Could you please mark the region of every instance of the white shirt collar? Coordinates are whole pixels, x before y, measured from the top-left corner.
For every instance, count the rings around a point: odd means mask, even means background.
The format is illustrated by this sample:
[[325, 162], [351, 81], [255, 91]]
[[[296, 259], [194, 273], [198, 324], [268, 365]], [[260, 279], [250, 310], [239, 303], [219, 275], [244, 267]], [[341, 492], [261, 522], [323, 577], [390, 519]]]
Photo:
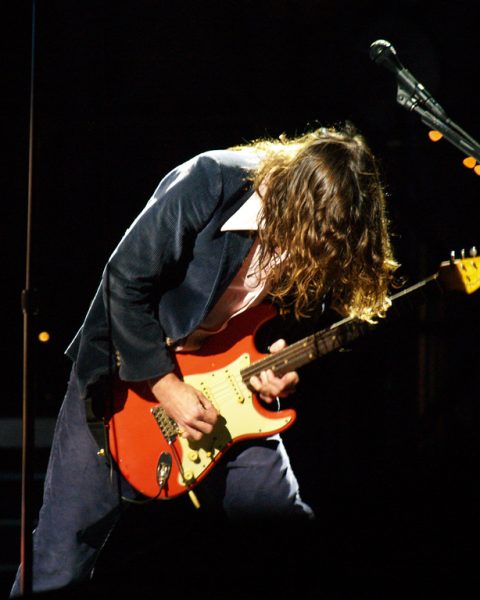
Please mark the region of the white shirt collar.
[[258, 228], [258, 219], [261, 208], [261, 198], [255, 191], [247, 200], [224, 224], [221, 228], [221, 231], [248, 230], [256, 231]]

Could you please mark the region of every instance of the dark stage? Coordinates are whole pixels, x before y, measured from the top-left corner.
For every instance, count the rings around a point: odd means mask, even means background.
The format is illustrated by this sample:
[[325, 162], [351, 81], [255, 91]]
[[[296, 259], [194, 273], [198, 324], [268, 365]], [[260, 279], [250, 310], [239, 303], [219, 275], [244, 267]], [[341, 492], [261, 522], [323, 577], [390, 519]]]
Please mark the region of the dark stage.
[[[4, 18], [4, 76], [1, 117], [5, 137], [2, 215], [3, 297], [1, 355], [4, 389], [1, 411], [2, 500], [0, 558], [1, 592], [7, 594], [19, 559], [22, 390], [22, 313], [20, 299], [25, 279], [29, 133], [33, 135], [31, 283], [38, 291], [39, 314], [31, 317], [32, 406], [37, 422], [33, 508], [38, 511], [53, 421], [62, 401], [70, 366], [63, 352], [82, 322], [108, 256], [168, 170], [203, 150], [228, 147], [256, 138], [298, 134], [315, 127], [351, 121], [360, 129], [380, 158], [397, 258], [409, 286], [438, 271], [441, 263], [479, 244], [480, 177], [461, 163], [466, 155], [444, 138], [433, 144], [418, 114], [397, 104], [395, 75], [369, 59], [369, 46], [377, 39], [390, 40], [403, 64], [443, 107], [452, 121], [478, 140], [478, 5], [464, 1], [328, 2], [310, 0], [177, 2], [37, 1], [33, 127], [29, 121], [32, 18], [32, 3], [20, 0]], [[386, 320], [340, 352], [334, 352], [302, 369], [299, 394], [291, 403], [298, 410], [297, 423], [283, 434], [305, 499], [317, 512], [316, 522], [306, 525], [267, 523], [229, 524], [203, 516], [185, 499], [131, 507], [103, 550], [93, 585], [63, 593], [57, 597], [101, 597], [127, 591], [137, 596], [186, 591], [212, 598], [300, 597], [298, 585], [307, 586], [302, 598], [392, 598], [407, 583], [420, 577], [427, 592], [448, 581], [461, 585], [476, 578], [478, 508], [480, 504], [478, 375], [479, 371], [480, 294], [442, 288], [398, 302]], [[322, 321], [301, 323], [302, 332], [309, 332]], [[41, 331], [49, 332], [49, 342], [37, 341]], [[349, 591], [349, 578], [357, 581], [357, 592]]]

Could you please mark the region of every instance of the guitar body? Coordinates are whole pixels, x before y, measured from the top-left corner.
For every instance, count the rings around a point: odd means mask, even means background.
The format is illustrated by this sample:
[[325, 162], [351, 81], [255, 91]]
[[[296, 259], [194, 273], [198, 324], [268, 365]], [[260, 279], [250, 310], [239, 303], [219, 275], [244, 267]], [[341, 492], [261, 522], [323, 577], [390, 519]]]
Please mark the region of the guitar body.
[[[236, 442], [250, 438], [266, 437], [284, 430], [293, 424], [296, 414], [292, 408], [276, 412], [266, 409], [242, 381], [241, 370], [265, 355], [258, 351], [255, 344], [255, 335], [261, 325], [277, 314], [272, 305], [262, 304], [241, 314], [230, 321], [226, 329], [207, 340], [199, 351], [176, 354], [178, 371], [186, 382], [200, 390], [214, 405], [221, 414], [213, 432], [203, 437], [201, 441], [189, 441], [177, 435], [175, 425], [162, 410], [145, 384], [120, 384], [115, 395], [113, 411], [108, 423], [108, 431], [110, 450], [124, 476], [131, 485], [147, 497], [166, 499], [176, 497], [189, 491], [199, 483]], [[169, 464], [169, 473], [164, 485], [159, 484], [159, 470], [164, 462]]]
[[[270, 305], [262, 304], [232, 319], [224, 331], [208, 339], [198, 352], [176, 354], [178, 372], [186, 382], [200, 390], [214, 404], [220, 415], [214, 431], [199, 442], [190, 442], [177, 435], [177, 426], [164, 412], [145, 384], [119, 384], [114, 400], [112, 415], [107, 422], [110, 450], [122, 473], [132, 486], [148, 497], [162, 499], [172, 498], [193, 490], [236, 442], [246, 439], [264, 437], [283, 431], [294, 423], [297, 414], [291, 409], [275, 412], [267, 410], [245, 384], [251, 376], [269, 368], [279, 375], [298, 368], [348, 344], [372, 326], [348, 317], [271, 355], [260, 354], [255, 344], [255, 336], [260, 326], [275, 316], [277, 311]], [[472, 249], [470, 258], [447, 261], [441, 264], [438, 272], [390, 297], [392, 302], [432, 284], [440, 283], [442, 287], [472, 293], [480, 287], [480, 259]]]

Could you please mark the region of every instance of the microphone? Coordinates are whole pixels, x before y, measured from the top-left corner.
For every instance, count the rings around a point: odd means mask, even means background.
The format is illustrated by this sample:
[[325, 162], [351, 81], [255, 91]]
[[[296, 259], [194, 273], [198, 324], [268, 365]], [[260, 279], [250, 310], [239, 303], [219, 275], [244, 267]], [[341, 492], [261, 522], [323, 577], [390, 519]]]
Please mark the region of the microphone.
[[395, 74], [398, 82], [398, 87], [397, 99], [400, 104], [405, 105], [409, 110], [413, 110], [419, 105], [430, 111], [436, 116], [441, 118], [445, 117], [445, 111], [435, 100], [422, 84], [418, 82], [408, 70], [401, 63], [394, 48], [390, 42], [381, 39], [371, 43], [369, 55], [372, 61], [379, 65], [383, 66]]

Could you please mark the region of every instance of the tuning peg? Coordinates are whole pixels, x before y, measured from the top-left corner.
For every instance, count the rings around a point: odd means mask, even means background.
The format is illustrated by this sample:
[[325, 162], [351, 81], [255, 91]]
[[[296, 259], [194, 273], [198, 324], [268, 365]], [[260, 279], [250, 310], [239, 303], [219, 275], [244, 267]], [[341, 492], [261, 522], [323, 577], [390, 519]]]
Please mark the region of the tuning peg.
[[469, 251], [470, 258], [471, 257], [476, 257], [477, 255], [477, 250], [475, 246], [472, 246]]
[[463, 260], [465, 257], [465, 249], [462, 249], [461, 252], [461, 256]]
[[451, 264], [454, 264], [456, 259], [455, 256], [455, 252], [453, 249], [450, 253], [450, 260]]

